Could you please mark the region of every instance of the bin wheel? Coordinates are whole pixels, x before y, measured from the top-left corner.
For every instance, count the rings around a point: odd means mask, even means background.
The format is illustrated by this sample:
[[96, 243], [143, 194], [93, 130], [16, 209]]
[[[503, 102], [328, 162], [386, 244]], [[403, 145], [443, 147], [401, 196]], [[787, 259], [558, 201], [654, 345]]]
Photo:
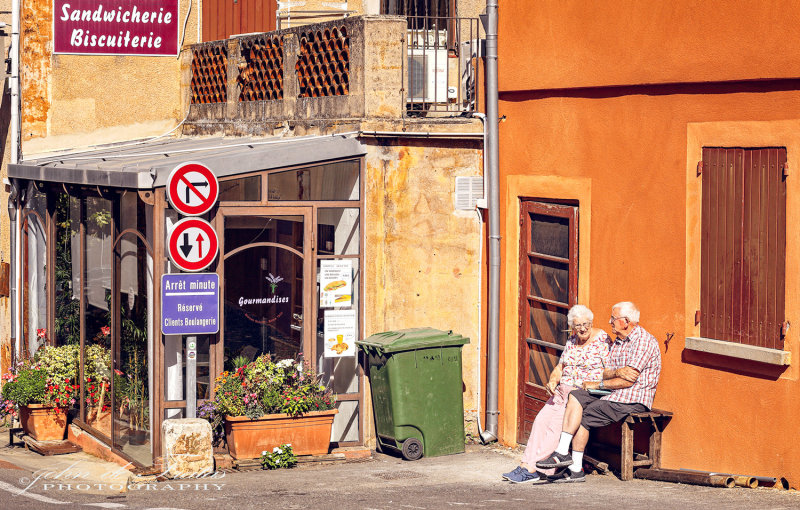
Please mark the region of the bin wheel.
[[407, 460], [412, 461], [420, 459], [423, 455], [423, 450], [422, 443], [418, 439], [414, 438], [409, 438], [403, 442], [402, 447], [402, 454], [403, 458]]

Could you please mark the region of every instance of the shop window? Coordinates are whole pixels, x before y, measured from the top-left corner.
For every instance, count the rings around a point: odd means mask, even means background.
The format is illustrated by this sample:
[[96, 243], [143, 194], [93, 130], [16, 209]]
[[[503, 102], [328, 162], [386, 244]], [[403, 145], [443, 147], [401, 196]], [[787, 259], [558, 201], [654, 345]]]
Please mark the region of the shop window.
[[25, 283], [23, 291], [24, 331], [22, 336], [23, 350], [28, 357], [33, 357], [36, 351], [44, 345], [51, 336], [48, 334], [47, 312], [46, 271], [47, 242], [46, 235], [47, 195], [35, 190], [27, 200], [22, 223], [23, 241], [22, 247], [24, 263], [22, 267], [23, 277]]
[[154, 404], [151, 400], [152, 352], [153, 325], [152, 321], [154, 301], [153, 276], [153, 258], [149, 246], [144, 241], [152, 230], [152, 208], [139, 201], [136, 192], [126, 192], [120, 198], [120, 228], [122, 232], [114, 248], [117, 266], [118, 312], [119, 333], [118, 342], [114, 347], [114, 420], [117, 425], [114, 430], [114, 442], [123, 452], [144, 465], [149, 465], [152, 461], [150, 441], [151, 419]]
[[224, 180], [219, 183], [219, 202], [257, 202], [261, 201], [261, 174], [252, 176], [228, 180]]
[[[112, 247], [113, 243], [111, 228], [111, 201], [95, 196], [87, 196], [81, 201], [84, 232], [80, 252], [84, 269], [83, 273], [84, 347], [83, 351], [84, 369], [84, 383], [85, 423], [110, 438], [111, 434], [111, 410], [112, 406], [111, 377], [111, 282]], [[75, 259], [73, 252], [73, 264]]]
[[702, 225], [700, 333], [701, 337], [775, 349], [782, 348], [782, 329], [785, 303], [786, 187], [784, 168], [787, 156], [785, 148], [704, 148], [702, 168]]
[[53, 339], [57, 345], [80, 344], [80, 269], [79, 265], [80, 257], [80, 199], [63, 193], [56, 193], [56, 256], [55, 279], [55, 322], [53, 326]]
[[359, 200], [359, 184], [360, 162], [356, 160], [352, 160], [288, 171], [269, 174], [268, 178], [269, 201], [336, 201]]
[[318, 213], [317, 232], [318, 244], [318, 254], [323, 255], [357, 255], [360, 251], [360, 241], [359, 208], [319, 208]]

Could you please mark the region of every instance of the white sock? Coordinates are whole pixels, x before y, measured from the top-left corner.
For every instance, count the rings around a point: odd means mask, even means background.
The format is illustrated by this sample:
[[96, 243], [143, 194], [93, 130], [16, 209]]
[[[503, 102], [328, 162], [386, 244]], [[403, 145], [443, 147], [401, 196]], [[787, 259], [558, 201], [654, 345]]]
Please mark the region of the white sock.
[[566, 432], [562, 431], [559, 442], [556, 452], [563, 455], [567, 455], [568, 454], [573, 435]]
[[582, 469], [582, 463], [584, 452], [582, 451], [577, 451], [573, 450], [572, 455], [573, 463], [568, 467], [573, 472], [580, 472]]

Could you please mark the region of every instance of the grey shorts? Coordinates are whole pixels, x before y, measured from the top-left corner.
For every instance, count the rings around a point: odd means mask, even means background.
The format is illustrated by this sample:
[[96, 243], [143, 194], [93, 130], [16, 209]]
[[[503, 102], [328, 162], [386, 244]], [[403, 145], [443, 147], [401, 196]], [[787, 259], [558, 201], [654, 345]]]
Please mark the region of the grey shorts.
[[638, 412], [645, 412], [649, 409], [644, 405], [639, 403], [621, 403], [602, 400], [583, 389], [578, 389], [570, 393], [581, 405], [583, 409], [583, 413], [581, 424], [587, 430], [600, 427], [623, 420], [628, 414]]

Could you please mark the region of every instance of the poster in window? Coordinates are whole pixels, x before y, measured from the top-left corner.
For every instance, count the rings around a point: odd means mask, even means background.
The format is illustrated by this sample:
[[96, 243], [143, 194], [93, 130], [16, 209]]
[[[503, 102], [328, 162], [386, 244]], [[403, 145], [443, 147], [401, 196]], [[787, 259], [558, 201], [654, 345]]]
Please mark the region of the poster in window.
[[352, 262], [349, 260], [320, 260], [320, 308], [346, 307], [352, 306]]
[[356, 332], [356, 310], [332, 310], [325, 312], [324, 319], [324, 336], [325, 340], [324, 357], [345, 357], [354, 356], [356, 352], [355, 348]]

